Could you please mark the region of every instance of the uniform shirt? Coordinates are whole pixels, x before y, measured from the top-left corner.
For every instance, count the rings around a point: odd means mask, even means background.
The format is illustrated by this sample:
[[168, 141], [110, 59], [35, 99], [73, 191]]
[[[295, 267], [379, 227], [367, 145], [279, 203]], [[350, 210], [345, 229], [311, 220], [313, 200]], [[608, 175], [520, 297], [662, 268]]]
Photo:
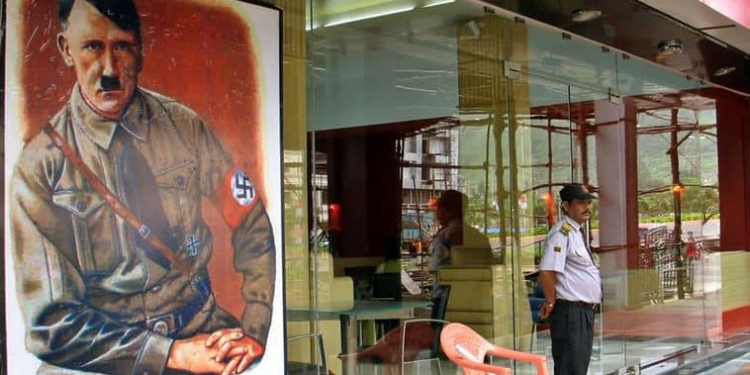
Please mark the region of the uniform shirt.
[[555, 224], [550, 230], [547, 236], [544, 247], [544, 254], [539, 265], [539, 271], [555, 271], [557, 277], [555, 289], [556, 298], [572, 301], [580, 301], [588, 303], [601, 303], [601, 281], [599, 271], [593, 260], [592, 255], [587, 248], [581, 230], [581, 226], [565, 215], [562, 220]]
[[455, 219], [450, 221], [447, 225], [441, 227], [431, 240], [428, 247], [430, 255], [430, 259], [429, 270], [432, 272], [437, 272], [441, 266], [449, 264], [450, 260], [450, 247], [457, 244], [461, 236], [462, 221], [459, 219]]
[[[216, 306], [207, 283], [197, 285], [175, 268], [147, 256], [137, 245], [129, 225], [121, 219], [44, 133], [40, 133], [24, 147], [11, 180], [10, 214], [18, 293], [26, 325], [28, 350], [49, 364], [83, 371], [122, 374], [161, 374], [173, 339], [150, 331], [142, 324], [149, 319], [184, 310], [188, 302], [205, 301], [190, 321], [182, 323], [182, 330], [171, 336], [179, 339], [240, 324]], [[270, 326], [275, 270], [275, 248], [271, 226], [264, 208], [243, 172], [235, 166], [227, 150], [194, 111], [170, 98], [139, 88], [124, 116], [118, 121], [102, 118], [87, 106], [76, 85], [69, 101], [50, 122], [52, 126], [115, 195], [124, 200], [124, 182], [118, 174], [118, 150], [128, 141], [141, 154], [152, 170], [167, 222], [168, 235], [163, 239], [191, 270], [191, 274], [207, 278], [206, 265], [212, 254], [211, 234], [202, 218], [201, 199], [206, 197], [215, 204], [231, 229], [235, 269], [243, 274], [242, 292], [246, 305], [241, 325], [247, 334], [263, 344]]]

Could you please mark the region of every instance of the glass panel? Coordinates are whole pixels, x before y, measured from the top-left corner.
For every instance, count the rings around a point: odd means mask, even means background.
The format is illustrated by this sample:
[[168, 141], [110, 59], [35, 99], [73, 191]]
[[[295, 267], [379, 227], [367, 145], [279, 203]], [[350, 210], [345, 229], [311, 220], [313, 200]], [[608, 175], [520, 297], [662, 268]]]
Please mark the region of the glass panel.
[[[693, 146], [687, 153], [692, 165], [697, 165], [697, 184], [686, 187], [684, 194], [685, 200], [682, 205], [684, 212], [690, 213], [690, 228], [684, 228], [684, 252], [691, 297], [702, 299], [702, 322], [703, 344], [709, 346], [726, 338], [722, 336], [722, 320], [716, 318], [722, 316], [723, 306], [720, 294], [723, 286], [722, 279], [722, 269], [720, 265], [719, 242], [721, 238], [720, 225], [722, 219], [719, 210], [719, 186], [717, 133], [718, 129], [718, 109], [716, 96], [719, 91], [715, 88], [706, 88], [702, 84], [694, 91], [704, 104], [697, 108], [697, 128], [690, 136]], [[727, 110], [726, 106], [722, 108], [723, 112]]]
[[[607, 49], [531, 22], [530, 33], [528, 74], [522, 76], [529, 81], [532, 100], [529, 119], [519, 122], [529, 128], [530, 135], [525, 139], [516, 139], [516, 144], [528, 142], [530, 151], [519, 162], [519, 169], [529, 171], [520, 180], [520, 192], [531, 192], [536, 207], [533, 215], [536, 225], [533, 241], [535, 250], [531, 265], [537, 263], [542, 251], [542, 246], [549, 227], [560, 219], [559, 190], [562, 185], [571, 182], [579, 182], [596, 189], [598, 185], [597, 122], [595, 108], [597, 102], [610, 102], [610, 91], [617, 100], [616, 55]], [[623, 344], [622, 340], [613, 340], [604, 332], [604, 321], [609, 317], [605, 314], [596, 314], [594, 346], [590, 366], [590, 373], [601, 374], [610, 372], [625, 365]], [[589, 241], [591, 249], [597, 253], [599, 248], [599, 203], [594, 201]], [[551, 357], [549, 331], [537, 332], [537, 342], [543, 345], [534, 349]], [[603, 279], [610, 277], [614, 270], [603, 262], [600, 272]], [[604, 306], [610, 305], [605, 294]], [[617, 207], [607, 207], [611, 211]]]
[[[535, 146], [531, 141], [535, 122], [531, 107], [534, 90], [545, 91], [545, 87], [532, 85], [523, 72], [527, 71], [528, 27], [498, 9], [494, 13], [466, 21], [467, 27], [459, 29], [459, 146], [459, 177], [470, 200], [470, 224], [483, 231], [489, 238], [493, 253], [493, 265], [467, 263], [460, 249], [453, 253], [453, 270], [464, 274], [457, 284], [466, 284], [466, 296], [484, 300], [476, 311], [457, 311], [456, 318], [467, 323], [484, 337], [501, 346], [526, 351], [546, 347], [532, 339], [536, 336], [529, 296], [533, 289], [531, 284], [527, 285], [525, 275], [533, 278], [535, 253], [534, 190], [523, 190], [532, 180], [533, 162], [529, 156], [535, 153]], [[528, 364], [512, 363], [496, 358], [494, 364], [514, 367], [516, 372], [523, 373], [532, 369]], [[567, 103], [567, 87], [550, 87], [550, 92], [562, 95], [552, 100], [559, 103]], [[489, 279], [477, 284], [470, 275], [487, 272]], [[564, 171], [570, 168], [570, 161], [565, 156], [559, 164]], [[478, 33], [469, 25], [477, 25]], [[482, 315], [490, 313], [489, 320]], [[570, 145], [566, 139], [563, 147]]]
[[626, 338], [626, 358], [628, 365], [637, 365], [644, 369], [660, 363], [665, 359], [685, 351], [693, 350], [707, 338], [705, 290], [698, 270], [703, 270], [703, 262], [697, 254], [701, 243], [696, 238], [697, 234], [711, 231], [715, 224], [710, 212], [718, 215], [716, 179], [718, 175], [716, 145], [703, 141], [704, 133], [715, 134], [715, 103], [710, 97], [700, 95], [702, 84], [649, 63], [623, 58], [619, 63], [618, 79], [631, 87], [625, 100], [631, 104], [636, 124], [636, 148], [638, 219], [638, 246], [627, 250], [626, 273], [629, 279], [626, 284], [632, 289], [625, 309], [616, 312], [620, 323], [618, 327]]
[[[479, 297], [490, 301], [490, 287], [485, 294], [472, 294], [463, 280], [446, 278], [438, 283], [436, 273], [431, 272], [429, 251], [437, 249], [434, 238], [441, 238], [434, 201], [444, 191], [454, 189], [468, 195], [461, 205], [464, 237], [470, 232], [487, 239], [475, 226], [484, 210], [468, 187], [473, 183], [463, 178], [463, 171], [478, 167], [462, 156], [465, 139], [476, 127], [463, 125], [464, 119], [457, 109], [459, 100], [459, 72], [458, 53], [460, 34], [473, 31], [464, 20], [484, 15], [482, 7], [451, 1], [400, 1], [378, 0], [364, 3], [313, 0], [311, 4], [308, 35], [311, 66], [309, 86], [310, 110], [308, 126], [312, 178], [311, 205], [315, 240], [311, 244], [312, 323], [323, 333], [330, 368], [337, 373], [351, 373], [382, 364], [374, 364], [370, 357], [353, 358], [359, 348], [382, 344], [378, 339], [400, 327], [392, 318], [413, 315], [430, 317], [440, 314], [435, 285], [450, 284], [452, 289], [445, 319], [455, 320], [461, 305], [470, 307]], [[406, 273], [408, 281], [389, 289], [397, 292], [387, 297], [403, 301], [372, 301], [380, 297], [382, 283], [379, 273]], [[400, 357], [396, 346], [383, 348], [386, 363]], [[372, 316], [388, 316], [389, 320], [372, 322]], [[484, 313], [489, 320], [494, 319], [490, 311]], [[423, 308], [433, 300], [433, 308]], [[485, 255], [493, 256], [489, 247]]]
[[[309, 201], [291, 201], [310, 207], [310, 257], [301, 254], [288, 273], [304, 275], [293, 281], [310, 295], [296, 294], [287, 302], [311, 313], [286, 325], [298, 331], [322, 331], [330, 366], [337, 374], [373, 364], [343, 361], [335, 355], [375, 343], [394, 324], [340, 323], [337, 311], [367, 307], [361, 303], [377, 294], [373, 273], [402, 269], [414, 281], [397, 288], [403, 301], [429, 301], [437, 284], [452, 285], [445, 319], [465, 323], [490, 340], [505, 347], [546, 354], [552, 366], [548, 332], [532, 324], [533, 277], [548, 228], [559, 219], [558, 192], [564, 182], [580, 181], [598, 190], [589, 242], [600, 258], [604, 292], [603, 313], [597, 315], [592, 374], [610, 373], [625, 366], [648, 365], [656, 358], [697, 343], [714, 329], [705, 318], [719, 309], [709, 263], [687, 251], [692, 240], [702, 250], [717, 244], [716, 188], [715, 105], [698, 82], [529, 21], [521, 22], [512, 14], [476, 2], [380, 0], [361, 2], [310, 0], [307, 15], [308, 97]], [[463, 233], [474, 233], [480, 244], [441, 242], [440, 196], [449, 189], [463, 193], [460, 220]], [[684, 338], [670, 314], [685, 313], [697, 329]], [[434, 254], [450, 254], [449, 263], [430, 273]], [[653, 322], [670, 319], [657, 339], [647, 330]], [[287, 210], [287, 234], [297, 221], [296, 206]], [[528, 367], [501, 362], [527, 372]], [[483, 251], [483, 241], [489, 242], [490, 252]], [[415, 313], [430, 315], [429, 309]]]

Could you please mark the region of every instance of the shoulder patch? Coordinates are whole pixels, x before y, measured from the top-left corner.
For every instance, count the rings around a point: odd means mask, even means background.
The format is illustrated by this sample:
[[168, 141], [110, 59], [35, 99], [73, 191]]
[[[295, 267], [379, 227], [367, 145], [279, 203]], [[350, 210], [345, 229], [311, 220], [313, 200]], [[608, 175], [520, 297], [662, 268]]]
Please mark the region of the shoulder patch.
[[554, 249], [553, 247], [554, 252], [558, 252], [558, 253], [562, 251], [562, 248], [559, 246], [554, 246]]
[[573, 229], [572, 225], [566, 221], [566, 222], [563, 223], [560, 229], [560, 230], [563, 234], [568, 235]]

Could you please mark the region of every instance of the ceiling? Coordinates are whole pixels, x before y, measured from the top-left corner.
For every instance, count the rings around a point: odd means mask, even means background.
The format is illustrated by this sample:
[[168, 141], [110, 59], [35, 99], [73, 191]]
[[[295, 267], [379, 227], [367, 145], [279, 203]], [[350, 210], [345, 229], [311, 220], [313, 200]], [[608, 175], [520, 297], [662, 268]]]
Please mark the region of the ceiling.
[[[495, 5], [515, 13], [570, 32], [639, 57], [656, 62], [686, 74], [742, 93], [750, 96], [750, 31], [745, 25], [750, 24], [750, 6], [739, 0], [506, 0], [482, 0], [486, 3]], [[369, 12], [376, 13], [384, 9], [388, 12], [445, 4], [447, 0], [314, 0], [310, 9], [314, 21], [310, 27], [357, 21], [349, 15]], [[586, 22], [573, 22], [572, 13], [580, 9], [593, 9], [602, 11], [602, 17]], [[680, 40], [683, 52], [667, 56], [659, 53], [657, 45], [666, 40]], [[728, 7], [735, 7], [739, 14], [734, 21], [716, 10], [723, 2], [726, 14]], [[426, 21], [411, 26], [417, 29], [428, 29], [435, 26]], [[735, 69], [722, 77], [715, 74], [721, 68]], [[479, 4], [480, 0], [468, 0]]]
[[[691, 76], [750, 95], [750, 29], [727, 17], [705, 4], [705, 0], [615, 0], [489, 0], [488, 2], [521, 15], [568, 31], [651, 61], [655, 61]], [[665, 56], [659, 52], [658, 45], [663, 41], [676, 39], [682, 43], [682, 53]], [[573, 12], [580, 9], [593, 9], [602, 11], [601, 17], [587, 22], [573, 22]], [[730, 73], [720, 76], [715, 74], [720, 68], [735, 68]]]

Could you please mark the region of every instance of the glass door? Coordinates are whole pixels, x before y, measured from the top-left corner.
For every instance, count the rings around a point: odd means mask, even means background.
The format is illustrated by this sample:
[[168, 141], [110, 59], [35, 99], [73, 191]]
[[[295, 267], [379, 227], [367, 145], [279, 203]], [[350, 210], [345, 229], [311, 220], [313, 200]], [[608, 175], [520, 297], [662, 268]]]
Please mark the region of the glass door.
[[[512, 14], [496, 9], [495, 13], [467, 22], [478, 26], [459, 33], [459, 104], [467, 120], [466, 137], [485, 138], [485, 148], [463, 147], [465, 159], [485, 168], [465, 174], [474, 185], [485, 216], [485, 228], [489, 229], [500, 264], [506, 265], [508, 288], [504, 291], [513, 297], [513, 348], [547, 355], [552, 369], [551, 343], [548, 326], [537, 319], [539, 300], [544, 298], [538, 288], [537, 265], [542, 254], [544, 241], [549, 228], [560, 219], [559, 190], [565, 183], [578, 182], [597, 187], [596, 144], [594, 134], [596, 121], [595, 112], [596, 104], [601, 102], [617, 108], [613, 101], [616, 96], [615, 54], [594, 45], [526, 21], [522, 22]], [[598, 314], [591, 373], [607, 373], [627, 365], [623, 340], [609, 342], [603, 328], [604, 314]], [[598, 246], [598, 221], [595, 214], [590, 226], [592, 248]], [[601, 270], [605, 278], [616, 272], [615, 268]], [[528, 371], [527, 366], [516, 363], [517, 371]], [[506, 346], [501, 337], [494, 337], [495, 341]]]

